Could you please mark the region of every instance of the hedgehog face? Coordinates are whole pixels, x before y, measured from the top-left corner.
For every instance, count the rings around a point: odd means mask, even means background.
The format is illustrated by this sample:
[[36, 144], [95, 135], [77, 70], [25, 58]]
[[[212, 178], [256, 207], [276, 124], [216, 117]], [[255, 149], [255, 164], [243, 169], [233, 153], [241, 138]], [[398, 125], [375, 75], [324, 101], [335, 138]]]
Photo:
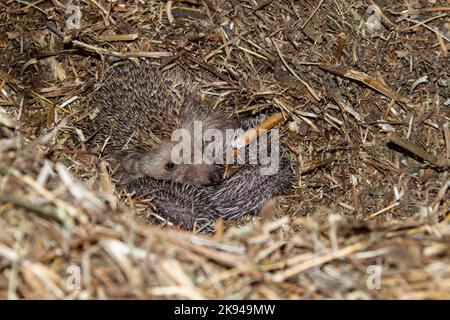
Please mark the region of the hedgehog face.
[[122, 165], [127, 173], [136, 177], [148, 176], [157, 179], [166, 180], [197, 185], [211, 185], [221, 183], [223, 174], [223, 168], [216, 165], [203, 163], [199, 164], [179, 163], [173, 162], [171, 154], [172, 150], [171, 143], [163, 144], [156, 150], [149, 152], [131, 152], [122, 159]]

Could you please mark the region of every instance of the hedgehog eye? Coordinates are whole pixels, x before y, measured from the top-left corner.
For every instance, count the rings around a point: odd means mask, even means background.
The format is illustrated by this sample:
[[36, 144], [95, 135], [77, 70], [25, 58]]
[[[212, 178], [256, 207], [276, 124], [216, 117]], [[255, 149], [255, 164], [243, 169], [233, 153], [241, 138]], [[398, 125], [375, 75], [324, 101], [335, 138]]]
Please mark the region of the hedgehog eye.
[[169, 162], [165, 164], [165, 169], [170, 171], [175, 169], [176, 165], [176, 164], [172, 162]]

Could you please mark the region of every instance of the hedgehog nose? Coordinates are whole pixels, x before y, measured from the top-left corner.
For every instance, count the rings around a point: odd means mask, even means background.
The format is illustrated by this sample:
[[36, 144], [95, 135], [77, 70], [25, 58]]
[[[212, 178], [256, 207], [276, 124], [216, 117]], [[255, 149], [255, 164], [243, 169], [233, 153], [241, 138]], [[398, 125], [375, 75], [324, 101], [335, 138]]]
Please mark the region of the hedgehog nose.
[[221, 182], [222, 182], [223, 173], [222, 170], [216, 170], [211, 173], [210, 172], [209, 179], [211, 184], [215, 185], [220, 183]]

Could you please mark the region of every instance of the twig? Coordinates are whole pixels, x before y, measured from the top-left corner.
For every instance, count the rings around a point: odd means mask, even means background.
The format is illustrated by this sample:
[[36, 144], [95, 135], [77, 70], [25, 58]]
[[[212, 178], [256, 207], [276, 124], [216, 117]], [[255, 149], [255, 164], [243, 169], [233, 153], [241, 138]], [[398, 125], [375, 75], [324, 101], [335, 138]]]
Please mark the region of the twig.
[[450, 38], [446, 37], [444, 34], [437, 30], [427, 25], [426, 23], [433, 20], [447, 16], [447, 14], [442, 14], [435, 17], [430, 18], [423, 22], [408, 18], [405, 17], [405, 20], [416, 23], [416, 25], [414, 26], [409, 27], [403, 30], [408, 30], [416, 27], [419, 25], [424, 27], [438, 35], [447, 41], [450, 42]]
[[277, 51], [279, 56], [286, 68], [290, 71], [292, 75], [304, 85], [315, 99], [318, 101], [322, 100], [320, 98], [311, 86], [300, 78], [297, 74], [288, 64], [281, 52], [281, 50], [276, 42], [276, 40], [272, 40], [273, 43]]
[[0, 202], [7, 203], [11, 203], [15, 205], [38, 213], [46, 217], [57, 221], [62, 224], [66, 227], [70, 227], [73, 225], [73, 221], [71, 217], [66, 214], [58, 208], [51, 208], [42, 206], [13, 196], [9, 196], [0, 194]]
[[388, 211], [393, 208], [397, 207], [400, 203], [396, 202], [392, 204], [370, 215], [363, 220], [366, 221], [367, 221], [372, 219], [379, 215]]
[[433, 165], [437, 167], [445, 167], [449, 166], [448, 161], [443, 161], [443, 163], [439, 162], [437, 157], [428, 153], [428, 152], [421, 147], [399, 136], [394, 133], [387, 134], [387, 139], [391, 142], [401, 147], [414, 154], [422, 159], [427, 161]]
[[308, 18], [301, 27], [300, 29], [303, 30], [305, 27], [314, 16], [322, 5], [323, 4], [325, 0], [321, 0], [321, 1], [310, 16]]
[[296, 275], [310, 269], [321, 265], [336, 259], [341, 259], [355, 252], [363, 250], [367, 248], [369, 244], [368, 242], [359, 242], [329, 253], [322, 256], [307, 260], [296, 265], [283, 271], [281, 271], [273, 275], [272, 280], [275, 282], [281, 282]]

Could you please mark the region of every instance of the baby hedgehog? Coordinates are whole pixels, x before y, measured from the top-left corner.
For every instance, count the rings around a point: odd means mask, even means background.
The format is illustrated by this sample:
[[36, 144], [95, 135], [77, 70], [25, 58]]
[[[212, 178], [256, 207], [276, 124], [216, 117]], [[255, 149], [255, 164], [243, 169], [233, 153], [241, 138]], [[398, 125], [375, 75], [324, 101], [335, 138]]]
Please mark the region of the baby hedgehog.
[[115, 68], [99, 89], [92, 94], [87, 104], [90, 110], [98, 111], [93, 121], [88, 121], [84, 128], [87, 132], [96, 134], [89, 142], [90, 146], [96, 145], [113, 164], [119, 168], [118, 175], [124, 183], [138, 177], [147, 176], [155, 178], [199, 185], [208, 185], [220, 182], [222, 177], [223, 169], [212, 164], [175, 164], [171, 159], [172, 148], [179, 142], [171, 142], [171, 136], [175, 129], [187, 129], [193, 137], [194, 121], [201, 121], [203, 131], [210, 129], [222, 130], [235, 126], [222, 107], [211, 108], [200, 99], [198, 93], [198, 85], [191, 76], [178, 66], [162, 73], [157, 67], [144, 62], [138, 66], [131, 63], [126, 63]]
[[205, 230], [211, 231], [210, 222], [220, 218], [227, 220], [239, 220], [248, 215], [254, 215], [259, 213], [266, 202], [274, 197], [283, 195], [289, 189], [293, 176], [289, 161], [283, 157], [280, 161], [278, 173], [274, 176], [261, 174], [260, 165], [245, 165], [234, 175], [229, 179], [224, 181], [218, 185], [207, 187], [202, 187], [157, 180], [147, 177], [136, 179], [125, 186], [128, 191], [134, 191], [137, 197], [144, 200], [149, 200], [154, 204], [156, 213], [175, 224], [191, 231], [196, 224], [197, 230], [208, 226]]
[[96, 117], [85, 125], [86, 132], [95, 134], [89, 141], [90, 147], [97, 146], [112, 163], [119, 168], [119, 177], [126, 190], [144, 199], [151, 199], [156, 208], [156, 212], [176, 224], [191, 230], [195, 224], [201, 224], [220, 217], [224, 219], [238, 219], [250, 214], [257, 214], [267, 200], [283, 194], [289, 187], [292, 180], [291, 164], [281, 156], [278, 173], [274, 175], [261, 175], [260, 165], [245, 165], [229, 179], [221, 181], [224, 167], [206, 163], [194, 164], [177, 164], [172, 161], [172, 150], [177, 143], [170, 140], [175, 129], [185, 129], [193, 136], [194, 122], [201, 121], [203, 133], [210, 128], [223, 132], [227, 129], [236, 129], [239, 125], [247, 122], [231, 118], [225, 106], [210, 107], [198, 97], [199, 85], [190, 75], [178, 66], [165, 71], [159, 71], [158, 67], [145, 63], [138, 66], [131, 63], [126, 63], [114, 69], [103, 85], [91, 95], [87, 105], [92, 110], [98, 109]]

